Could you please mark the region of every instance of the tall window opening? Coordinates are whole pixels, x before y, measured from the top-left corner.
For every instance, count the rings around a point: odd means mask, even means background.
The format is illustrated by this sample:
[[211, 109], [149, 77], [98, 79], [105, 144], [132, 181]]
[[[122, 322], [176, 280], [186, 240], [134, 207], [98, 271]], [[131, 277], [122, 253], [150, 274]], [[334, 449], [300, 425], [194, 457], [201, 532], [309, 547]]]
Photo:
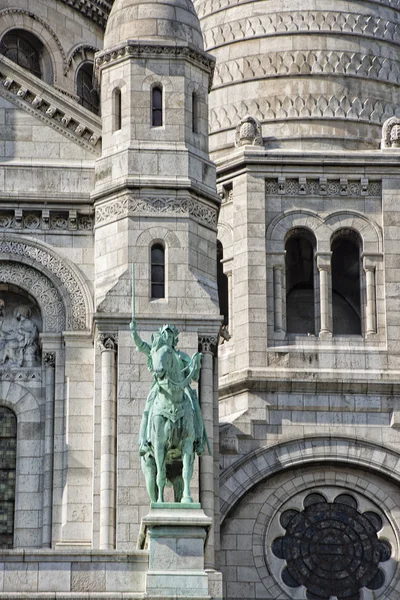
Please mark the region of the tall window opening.
[[165, 250], [162, 244], [153, 244], [151, 251], [151, 299], [165, 298]]
[[41, 55], [43, 51], [43, 44], [33, 35], [23, 30], [14, 29], [5, 34], [0, 43], [0, 52], [9, 59], [21, 67], [26, 69], [39, 78], [43, 79], [42, 66], [42, 59]]
[[229, 298], [228, 281], [228, 277], [224, 274], [223, 267], [223, 248], [222, 244], [218, 239], [217, 244], [217, 283], [219, 300], [220, 314], [223, 318], [223, 325], [228, 325], [229, 319]]
[[0, 407], [0, 511], [0, 549], [9, 549], [13, 548], [14, 521], [15, 497], [16, 461], [17, 424], [15, 414], [10, 410], [4, 407]]
[[199, 97], [197, 93], [193, 91], [192, 96], [192, 129], [193, 133], [199, 133]]
[[152, 89], [152, 127], [158, 127], [163, 125], [163, 106], [162, 108], [163, 100], [163, 96], [161, 87], [157, 86]]
[[122, 104], [121, 89], [115, 89], [113, 93], [113, 111], [114, 123], [113, 130], [114, 132], [120, 130], [122, 126]]
[[306, 230], [295, 230], [287, 241], [285, 246], [286, 298], [286, 306], [287, 328], [287, 333], [311, 334], [315, 334], [315, 302], [314, 279], [314, 255], [315, 241], [312, 235]]
[[79, 69], [77, 75], [77, 94], [79, 98], [79, 102], [83, 107], [96, 114], [99, 114], [100, 102], [99, 95], [93, 84], [93, 63], [84, 63]]
[[361, 245], [358, 236], [353, 232], [344, 232], [334, 239], [332, 245], [332, 260], [331, 264], [332, 276], [332, 304], [333, 326], [333, 334], [361, 335], [361, 301], [360, 278], [360, 249]]

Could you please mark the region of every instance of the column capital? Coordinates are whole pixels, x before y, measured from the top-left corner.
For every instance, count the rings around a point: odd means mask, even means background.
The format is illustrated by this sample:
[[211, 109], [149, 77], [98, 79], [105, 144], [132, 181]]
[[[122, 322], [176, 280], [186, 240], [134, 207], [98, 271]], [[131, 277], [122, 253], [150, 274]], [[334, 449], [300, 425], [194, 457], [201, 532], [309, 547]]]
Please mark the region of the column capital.
[[211, 354], [215, 355], [217, 351], [218, 341], [218, 337], [214, 335], [206, 335], [198, 337], [198, 349], [200, 353], [207, 354]]
[[331, 262], [332, 252], [317, 252], [316, 255], [317, 262], [317, 266], [320, 271], [324, 270], [326, 271], [330, 271], [331, 267]]
[[43, 362], [45, 367], [48, 368], [55, 368], [56, 354], [55, 352], [44, 352], [43, 355]]
[[101, 352], [108, 351], [116, 351], [118, 344], [118, 332], [108, 332], [106, 333], [98, 333], [97, 340], [98, 346]]

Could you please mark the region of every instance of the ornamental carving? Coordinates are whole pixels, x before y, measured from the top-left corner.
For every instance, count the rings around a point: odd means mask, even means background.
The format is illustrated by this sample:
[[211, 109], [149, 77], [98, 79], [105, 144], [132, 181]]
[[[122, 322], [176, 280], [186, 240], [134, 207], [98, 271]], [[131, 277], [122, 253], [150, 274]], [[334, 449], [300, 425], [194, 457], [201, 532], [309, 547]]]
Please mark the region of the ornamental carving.
[[259, 78], [302, 75], [319, 75], [328, 73], [356, 77], [360, 77], [381, 80], [400, 85], [400, 61], [369, 54], [340, 51], [313, 50], [311, 51], [301, 51], [266, 53], [224, 62], [217, 65], [214, 77], [214, 88], [230, 84], [234, 81], [249, 81]]
[[144, 58], [162, 54], [173, 56], [180, 58], [186, 58], [192, 61], [202, 68], [209, 72], [209, 91], [211, 91], [215, 66], [215, 58], [210, 58], [207, 54], [186, 46], [153, 44], [149, 43], [130, 43], [111, 51], [104, 51], [97, 56], [96, 63], [96, 69], [102, 68], [105, 64], [117, 61], [127, 56], [137, 58]]
[[51, 368], [55, 368], [56, 356], [55, 352], [45, 352], [43, 355], [43, 362], [46, 367]]
[[98, 336], [98, 345], [101, 352], [108, 350], [116, 351], [118, 344], [118, 332], [113, 332], [111, 333], [100, 333]]
[[238, 147], [245, 145], [254, 145], [263, 146], [263, 142], [260, 121], [249, 115], [244, 116], [236, 127], [235, 140], [235, 145]]
[[101, 205], [96, 208], [96, 225], [124, 216], [138, 214], [172, 214], [176, 215], [189, 216], [197, 220], [204, 225], [216, 228], [217, 224], [217, 213], [216, 209], [204, 204], [199, 200], [194, 200], [190, 198], [164, 197], [136, 198], [131, 197], [128, 199], [127, 197]]
[[367, 14], [349, 13], [337, 11], [289, 11], [278, 13], [262, 14], [225, 23], [204, 31], [205, 47], [209, 50], [229, 42], [250, 39], [255, 37], [286, 33], [291, 34], [299, 32], [317, 32], [337, 34], [347, 33], [396, 43], [400, 43], [400, 27], [396, 22]]
[[333, 95], [329, 96], [308, 94], [304, 97], [298, 96], [278, 96], [238, 102], [215, 108], [210, 111], [210, 132], [214, 133], [220, 130], [235, 128], [242, 114], [251, 114], [261, 122], [305, 118], [312, 118], [319, 119], [323, 118], [360, 121], [369, 122], [376, 125], [380, 125], [387, 119], [395, 115], [400, 117], [400, 109], [398, 105], [382, 102], [378, 100], [364, 99], [354, 96], [343, 96], [338, 98]]
[[386, 540], [379, 540], [378, 533], [384, 524], [378, 512], [370, 511], [361, 512], [357, 501], [353, 495], [340, 493], [330, 504], [321, 493], [311, 493], [304, 498], [302, 511], [292, 509], [286, 510], [280, 515], [280, 525], [285, 530], [285, 534], [274, 539], [271, 552], [279, 559], [286, 562], [281, 574], [282, 582], [289, 588], [305, 587], [307, 600], [328, 600], [332, 597], [342, 600], [362, 600], [362, 588], [374, 591], [381, 589], [385, 582], [385, 574], [380, 565], [391, 558], [392, 551], [391, 544]]
[[299, 177], [295, 179], [282, 177], [266, 179], [266, 196], [280, 195], [297, 196], [301, 195], [312, 196], [345, 196], [356, 197], [360, 196], [381, 197], [381, 181], [369, 181], [367, 178], [355, 180], [348, 180], [347, 178], [337, 179], [328, 179], [325, 177], [318, 179], [311, 179]]
[[[37, 263], [40, 270], [46, 269], [59, 280], [69, 297], [70, 313], [68, 317], [67, 328], [73, 330], [82, 330], [86, 329], [86, 318], [89, 307], [86, 305], [85, 298], [82, 291], [81, 284], [76, 275], [68, 265], [46, 249], [37, 246], [32, 243], [30, 244], [11, 239], [4, 239], [0, 241], [0, 254], [5, 254], [7, 259], [14, 255], [20, 259], [28, 259]], [[18, 267], [30, 268], [25, 265], [16, 265], [11, 262], [7, 272], [2, 266], [6, 263], [0, 262], [0, 269], [1, 277], [12, 276]], [[63, 330], [59, 323], [60, 314], [55, 315], [51, 315], [51, 325], [46, 324], [46, 330], [57, 331]], [[30, 285], [29, 291], [39, 300], [39, 298]], [[21, 281], [22, 288], [27, 286], [25, 282]], [[58, 326], [53, 328], [56, 321]], [[4, 278], [3, 281], [9, 281]], [[42, 277], [47, 281], [47, 278]]]
[[19, 209], [12, 211], [0, 211], [0, 230], [5, 229], [9, 230], [13, 229], [36, 230], [42, 229], [71, 230], [78, 230], [91, 232], [93, 229], [93, 216], [82, 214], [76, 214], [76, 211], [69, 211], [69, 213], [59, 213], [45, 209], [39, 212], [24, 211]]
[[383, 123], [382, 131], [381, 149], [396, 148], [400, 148], [400, 118], [396, 117], [392, 117]]
[[56, 288], [52, 284], [48, 278], [32, 267], [24, 264], [7, 261], [0, 261], [0, 282], [13, 284], [28, 291], [36, 300], [40, 307], [43, 320], [43, 329], [47, 332], [58, 332], [65, 329], [65, 312], [63, 303]]
[[74, 8], [91, 19], [96, 22], [104, 28], [105, 28], [106, 22], [114, 0], [86, 0], [83, 3], [82, 0], [60, 0], [63, 2]]
[[216, 354], [218, 345], [218, 337], [213, 335], [207, 335], [203, 336], [199, 336], [198, 341], [198, 351], [204, 354], [209, 353]]

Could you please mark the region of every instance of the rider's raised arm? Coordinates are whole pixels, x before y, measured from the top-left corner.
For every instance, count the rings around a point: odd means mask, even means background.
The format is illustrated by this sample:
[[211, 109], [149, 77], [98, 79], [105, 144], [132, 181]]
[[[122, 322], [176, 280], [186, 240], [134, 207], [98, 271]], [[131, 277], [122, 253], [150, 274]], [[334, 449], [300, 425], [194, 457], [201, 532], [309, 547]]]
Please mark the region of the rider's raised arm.
[[137, 350], [143, 352], [149, 357], [151, 348], [149, 344], [148, 344], [143, 340], [141, 338], [137, 332], [137, 324], [135, 320], [130, 322], [130, 326], [131, 334], [136, 346]]

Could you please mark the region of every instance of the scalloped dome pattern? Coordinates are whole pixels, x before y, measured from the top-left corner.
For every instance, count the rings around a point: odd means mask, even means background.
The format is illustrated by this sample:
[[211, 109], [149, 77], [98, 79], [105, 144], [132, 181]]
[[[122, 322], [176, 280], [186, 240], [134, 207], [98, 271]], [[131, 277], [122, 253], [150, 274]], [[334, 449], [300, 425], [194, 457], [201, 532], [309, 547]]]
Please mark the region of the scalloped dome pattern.
[[203, 39], [199, 21], [191, 0], [115, 0], [108, 19], [104, 40], [104, 49], [110, 49], [128, 40], [163, 42], [185, 42], [191, 44], [200, 50], [204, 49]]
[[338, 0], [334, 3], [323, 0], [238, 0], [193, 0], [200, 18], [206, 49], [218, 58], [210, 101], [211, 152], [223, 147], [228, 149], [234, 144], [234, 131], [241, 118], [248, 114], [261, 121], [263, 134], [267, 147], [324, 149], [341, 148], [357, 150], [379, 148], [382, 122], [389, 116], [398, 115], [400, 102], [400, 0]]

